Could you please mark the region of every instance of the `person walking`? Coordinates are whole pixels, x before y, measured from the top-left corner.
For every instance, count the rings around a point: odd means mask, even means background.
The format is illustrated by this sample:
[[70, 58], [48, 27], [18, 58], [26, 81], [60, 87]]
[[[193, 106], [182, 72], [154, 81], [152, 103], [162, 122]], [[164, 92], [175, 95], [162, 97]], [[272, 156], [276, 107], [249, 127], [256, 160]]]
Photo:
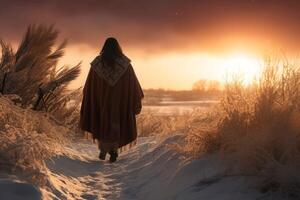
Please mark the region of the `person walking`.
[[135, 142], [137, 138], [136, 116], [141, 112], [142, 106], [143, 91], [136, 76], [130, 60], [123, 52], [118, 42], [115, 38], [107, 38], [99, 55], [91, 62], [91, 66], [83, 89], [83, 96], [80, 113], [80, 128], [83, 130], [91, 133], [94, 139], [98, 141], [99, 149], [100, 151], [99, 158], [104, 161], [108, 152], [110, 155], [110, 162], [116, 162], [118, 155], [118, 149]]

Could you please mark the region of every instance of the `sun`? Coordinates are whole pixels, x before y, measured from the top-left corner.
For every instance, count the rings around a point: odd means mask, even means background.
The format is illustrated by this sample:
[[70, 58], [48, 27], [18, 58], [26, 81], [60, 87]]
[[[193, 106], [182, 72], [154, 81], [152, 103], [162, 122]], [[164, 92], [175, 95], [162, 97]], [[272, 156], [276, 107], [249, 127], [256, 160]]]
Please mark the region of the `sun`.
[[261, 73], [261, 59], [257, 58], [257, 57], [241, 53], [237, 53], [239, 54], [235, 54], [229, 55], [219, 59], [219, 65], [221, 69], [225, 75], [224, 79], [230, 79], [237, 76], [243, 80], [244, 84], [248, 84], [252, 83], [255, 79], [259, 77]]

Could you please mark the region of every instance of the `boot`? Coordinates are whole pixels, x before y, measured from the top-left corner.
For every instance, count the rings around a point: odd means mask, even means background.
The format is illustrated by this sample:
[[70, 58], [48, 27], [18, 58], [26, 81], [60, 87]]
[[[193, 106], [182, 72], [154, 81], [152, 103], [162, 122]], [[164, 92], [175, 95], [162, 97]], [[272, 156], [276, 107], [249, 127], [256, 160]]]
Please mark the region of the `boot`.
[[101, 160], [105, 160], [106, 156], [107, 153], [103, 151], [100, 151], [99, 156], [100, 161]]
[[112, 163], [116, 161], [118, 156], [118, 152], [114, 150], [112, 150], [109, 152], [110, 156], [110, 162]]

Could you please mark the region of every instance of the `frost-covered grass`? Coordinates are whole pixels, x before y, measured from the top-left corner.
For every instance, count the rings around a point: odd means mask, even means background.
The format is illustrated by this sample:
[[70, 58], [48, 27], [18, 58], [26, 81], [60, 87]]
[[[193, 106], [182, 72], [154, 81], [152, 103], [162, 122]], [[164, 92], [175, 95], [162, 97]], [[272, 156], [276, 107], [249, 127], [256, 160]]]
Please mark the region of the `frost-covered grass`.
[[154, 111], [145, 111], [147, 112], [142, 112], [137, 118], [137, 125], [140, 138], [141, 136], [162, 135], [170, 134], [171, 133], [181, 131], [185, 129], [186, 129], [188, 118], [189, 120], [188, 114], [180, 115], [160, 115], [158, 114]]
[[243, 86], [242, 82], [238, 80], [230, 82], [226, 85], [225, 94], [220, 105], [213, 114], [206, 117], [195, 118], [186, 130], [187, 135], [186, 140], [186, 144], [183, 150], [190, 154], [195, 156], [213, 152], [219, 152], [224, 160], [226, 165], [232, 173], [237, 173], [247, 177], [248, 180], [254, 181], [255, 185], [263, 192], [280, 192], [286, 195], [300, 197], [300, 173], [299, 173], [300, 161], [300, 68], [279, 62], [275, 63], [268, 62], [262, 75], [256, 82], [249, 86]]
[[20, 174], [20, 178], [28, 181], [36, 185], [42, 185], [46, 183], [46, 179], [45, 160], [50, 158], [55, 155], [62, 152], [62, 145], [65, 141], [64, 136], [68, 130], [63, 127], [58, 125], [51, 119], [50, 115], [40, 112], [33, 111], [30, 109], [24, 109], [17, 106], [8, 98], [0, 95], [0, 139], [1, 143], [0, 148], [0, 170], [16, 174]]

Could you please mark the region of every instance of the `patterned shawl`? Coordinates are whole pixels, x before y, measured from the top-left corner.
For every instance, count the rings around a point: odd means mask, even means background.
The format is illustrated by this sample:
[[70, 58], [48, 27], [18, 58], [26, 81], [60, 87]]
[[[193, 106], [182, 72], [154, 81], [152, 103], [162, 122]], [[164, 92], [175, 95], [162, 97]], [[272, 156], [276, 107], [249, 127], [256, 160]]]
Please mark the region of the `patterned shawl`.
[[98, 76], [102, 77], [104, 80], [108, 82], [110, 86], [114, 86], [126, 71], [128, 67], [130, 64], [131, 60], [124, 55], [120, 57], [116, 58], [115, 63], [116, 64], [112, 67], [108, 66], [104, 63], [101, 55], [98, 55], [91, 63], [91, 67], [94, 69]]

